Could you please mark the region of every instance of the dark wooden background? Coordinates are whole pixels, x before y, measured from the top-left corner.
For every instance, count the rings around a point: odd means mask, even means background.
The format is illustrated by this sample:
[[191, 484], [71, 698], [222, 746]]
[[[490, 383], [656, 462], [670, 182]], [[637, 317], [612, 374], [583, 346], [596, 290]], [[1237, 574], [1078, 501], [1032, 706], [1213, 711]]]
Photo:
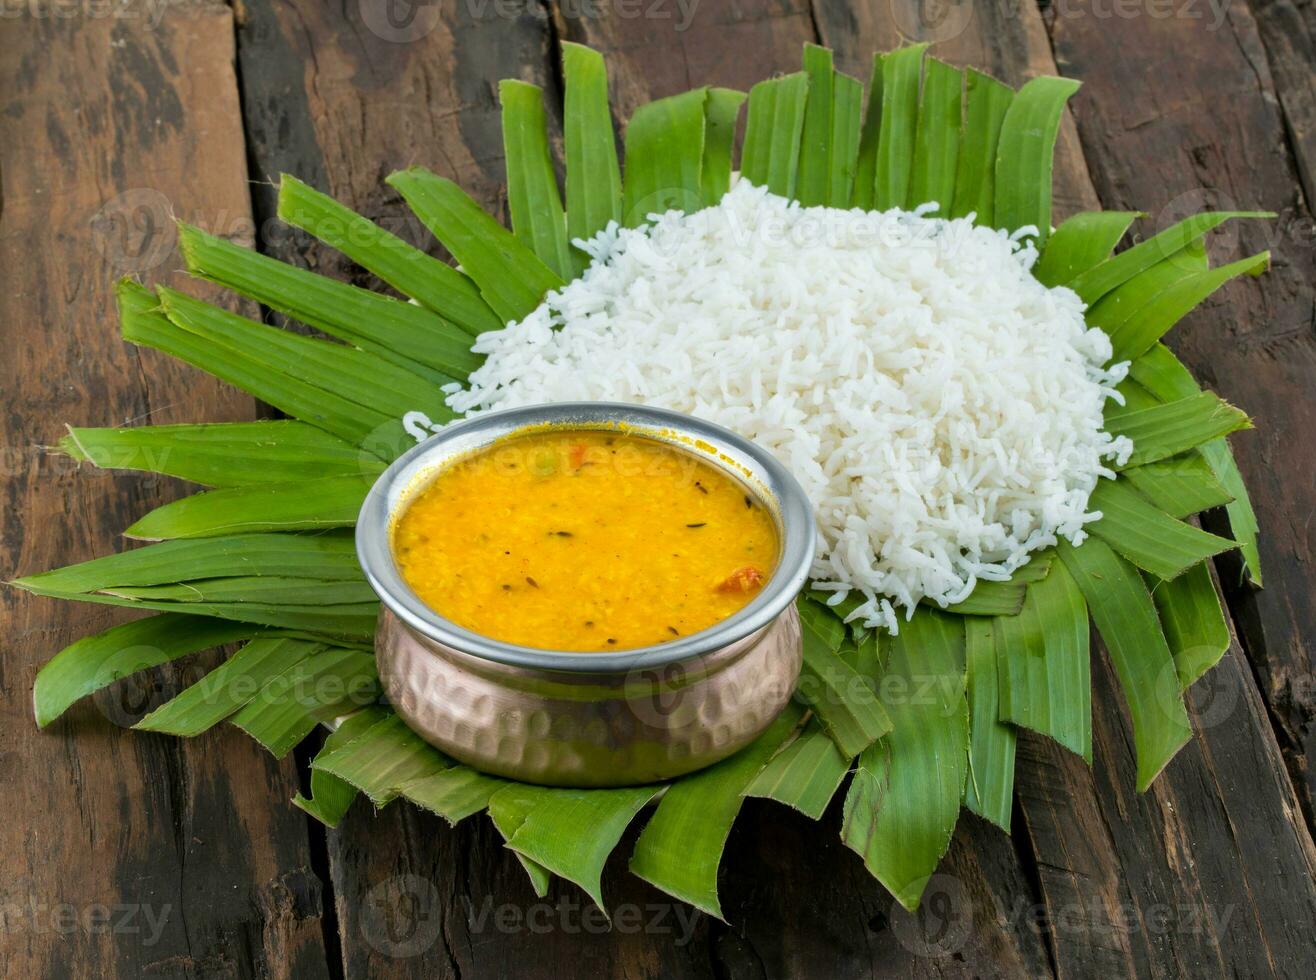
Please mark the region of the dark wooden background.
[[1211, 246], [1223, 258], [1270, 247], [1274, 271], [1227, 288], [1178, 328], [1171, 341], [1203, 381], [1255, 416], [1257, 428], [1234, 443], [1260, 517], [1266, 590], [1239, 587], [1236, 562], [1220, 563], [1238, 644], [1189, 694], [1198, 734], [1145, 796], [1135, 796], [1130, 731], [1104, 655], [1097, 659], [1094, 768], [1037, 738], [1022, 742], [1012, 838], [966, 814], [919, 918], [902, 913], [837, 838], [838, 813], [815, 825], [779, 807], [749, 803], [727, 847], [722, 887], [728, 924], [695, 915], [625, 873], [626, 839], [604, 884], [616, 913], [611, 930], [572, 887], [558, 884], [542, 903], [482, 817], [454, 829], [401, 804], [376, 815], [362, 802], [330, 833], [288, 804], [300, 776], [231, 729], [186, 742], [123, 730], [180, 678], [177, 670], [118, 685], [39, 734], [29, 704], [36, 668], [70, 640], [113, 623], [113, 611], [1, 592], [0, 727], [0, 976], [25, 977], [779, 977], [1066, 976], [1310, 977], [1316, 969], [1313, 591], [1316, 400], [1314, 7], [1305, 0], [1004, 0], [992, 3], [902, 0], [394, 0], [301, 1], [0, 0], [0, 360], [3, 577], [109, 553], [130, 520], [183, 489], [169, 481], [85, 471], [43, 452], [66, 424], [246, 420], [262, 411], [249, 398], [160, 355], [120, 343], [109, 291], [117, 275], [178, 279], [170, 218], [175, 215], [304, 266], [362, 282], [360, 269], [277, 226], [271, 180], [287, 170], [424, 243], [384, 175], [417, 162], [456, 179], [491, 208], [504, 207], [496, 80], [516, 75], [560, 95], [556, 64], [561, 40], [585, 41], [607, 53], [618, 120], [646, 99], [706, 83], [739, 87], [798, 66], [802, 42], [832, 45], [841, 68], [866, 79], [871, 53], [912, 37], [935, 40], [934, 54], [1018, 82], [1056, 71], [1084, 81], [1062, 133], [1056, 171], [1058, 216], [1097, 206], [1148, 211], [1144, 234], [1202, 207], [1269, 208], [1279, 220], [1230, 226]]

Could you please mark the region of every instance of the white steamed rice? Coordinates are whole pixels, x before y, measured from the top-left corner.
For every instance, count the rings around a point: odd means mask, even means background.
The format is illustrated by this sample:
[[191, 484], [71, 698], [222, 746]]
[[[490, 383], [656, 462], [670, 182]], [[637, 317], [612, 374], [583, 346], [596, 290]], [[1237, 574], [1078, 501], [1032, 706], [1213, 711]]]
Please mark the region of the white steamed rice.
[[1003, 232], [922, 216], [925, 210], [876, 213], [799, 206], [740, 179], [719, 205], [690, 215], [669, 211], [641, 229], [608, 228], [583, 246], [593, 260], [583, 276], [550, 296], [524, 320], [478, 338], [475, 349], [488, 357], [463, 388], [446, 388], [451, 407], [468, 413], [562, 400], [617, 400], [667, 407], [722, 424], [772, 451], [796, 476], [814, 503], [821, 540], [812, 569], [813, 586], [841, 597], [856, 589], [865, 600], [853, 617], [894, 631], [923, 598], [945, 606], [966, 598], [979, 580], [1004, 580], [1034, 552], [1063, 537], [1076, 544], [1083, 538], [1089, 496], [1100, 478], [1113, 476], [1104, 461], [1126, 459], [1132, 446], [1103, 432], [1102, 407], [1127, 368], [1103, 367], [1112, 354], [1107, 336], [1083, 323], [1083, 304], [1070, 289], [1042, 287], [1029, 272], [1036, 251]]

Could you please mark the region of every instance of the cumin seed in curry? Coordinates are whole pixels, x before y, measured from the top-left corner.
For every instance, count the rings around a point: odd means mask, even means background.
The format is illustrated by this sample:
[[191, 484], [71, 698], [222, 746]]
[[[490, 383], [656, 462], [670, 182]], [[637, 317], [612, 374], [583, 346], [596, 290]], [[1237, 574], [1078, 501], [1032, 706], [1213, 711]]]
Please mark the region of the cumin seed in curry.
[[773, 572], [779, 553], [774, 519], [736, 479], [692, 454], [647, 437], [606, 430], [549, 429], [507, 438], [442, 470], [394, 522], [393, 546], [403, 578], [424, 602], [456, 624], [497, 640], [544, 649], [593, 652], [622, 650], [661, 643], [700, 631], [734, 614], [754, 597]]

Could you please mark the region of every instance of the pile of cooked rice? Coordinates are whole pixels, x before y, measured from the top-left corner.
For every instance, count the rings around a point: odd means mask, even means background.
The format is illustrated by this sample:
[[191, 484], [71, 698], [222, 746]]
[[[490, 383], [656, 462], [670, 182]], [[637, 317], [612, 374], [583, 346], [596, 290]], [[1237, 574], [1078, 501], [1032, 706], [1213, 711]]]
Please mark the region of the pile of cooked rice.
[[448, 404], [467, 413], [564, 400], [616, 400], [663, 406], [719, 423], [771, 450], [796, 476], [814, 503], [821, 538], [812, 571], [813, 586], [841, 598], [856, 589], [865, 600], [853, 617], [894, 631], [924, 598], [945, 606], [966, 598], [980, 580], [1002, 580], [1059, 537], [1081, 542], [1091, 491], [1133, 447], [1103, 431], [1103, 407], [1127, 368], [1104, 366], [1113, 352], [1105, 333], [1085, 326], [1082, 303], [1072, 290], [1042, 287], [1029, 273], [1036, 251], [1007, 233], [924, 216], [932, 207], [880, 213], [800, 206], [740, 179], [720, 204], [691, 215], [670, 211], [640, 229], [608, 228], [582, 246], [593, 260], [582, 277], [553, 293], [526, 319], [480, 337], [475, 349], [488, 357], [464, 387], [448, 387]]

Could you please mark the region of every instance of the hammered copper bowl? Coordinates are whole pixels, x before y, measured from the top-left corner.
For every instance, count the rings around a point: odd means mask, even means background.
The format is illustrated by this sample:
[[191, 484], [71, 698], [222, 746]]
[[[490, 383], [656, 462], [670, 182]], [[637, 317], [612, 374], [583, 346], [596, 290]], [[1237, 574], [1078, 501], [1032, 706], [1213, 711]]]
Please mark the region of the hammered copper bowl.
[[[357, 551], [366, 576], [384, 604], [374, 643], [380, 676], [393, 709], [424, 739], [463, 763], [492, 774], [543, 784], [586, 787], [629, 785], [670, 779], [719, 761], [749, 743], [768, 726], [792, 696], [801, 666], [801, 632], [793, 600], [806, 579], [816, 540], [810, 504], [794, 477], [765, 451], [721, 427], [665, 410], [610, 403], [560, 403], [487, 414], [455, 424], [401, 456], [381, 476], [366, 498], [356, 532]], [[610, 653], [551, 651], [499, 642], [464, 629], [427, 607], [405, 583], [395, 563], [391, 543], [392, 524], [406, 497], [430, 481], [447, 463], [522, 429], [541, 426], [616, 429], [672, 443], [729, 472], [775, 516], [781, 547], [777, 569], [758, 595], [736, 614], [706, 630], [660, 645]]]

